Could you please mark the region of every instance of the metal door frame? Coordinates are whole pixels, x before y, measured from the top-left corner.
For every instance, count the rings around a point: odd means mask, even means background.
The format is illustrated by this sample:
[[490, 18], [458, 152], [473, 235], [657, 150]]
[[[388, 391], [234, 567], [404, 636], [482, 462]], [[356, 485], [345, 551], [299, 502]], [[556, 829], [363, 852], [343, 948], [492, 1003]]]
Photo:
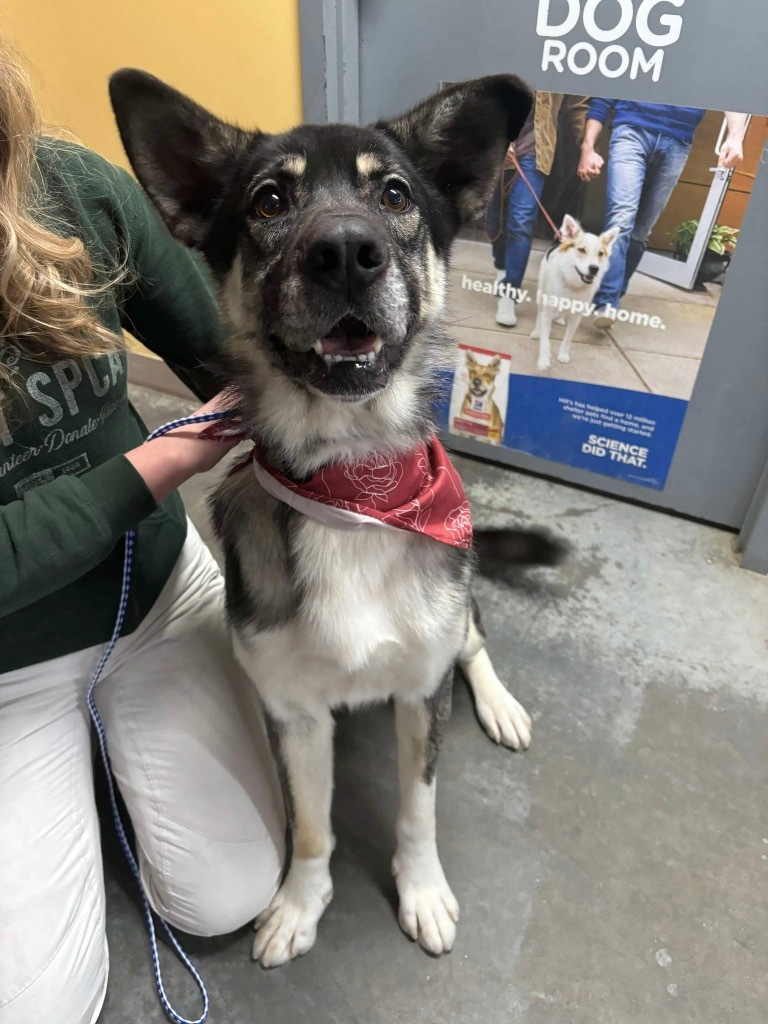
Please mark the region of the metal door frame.
[[[692, 290], [708, 246], [709, 239], [720, 212], [735, 170], [718, 167], [714, 167], [709, 169], [714, 175], [699, 221], [698, 227], [690, 247], [686, 260], [677, 260], [670, 256], [658, 253], [646, 252], [643, 256], [638, 267], [640, 272], [659, 280], [688, 290]], [[719, 157], [721, 147], [727, 128], [725, 116], [714, 150], [714, 155]], [[744, 136], [748, 130], [751, 120], [751, 114], [746, 120]]]
[[[333, 122], [360, 123], [360, 30], [357, 0], [299, 0], [302, 72], [303, 111], [305, 120], [317, 123]], [[637, 503], [675, 514], [691, 515], [667, 505], [653, 503], [641, 488], [553, 462], [549, 471], [541, 460], [495, 447], [490, 454], [482, 444], [468, 441], [462, 444], [462, 449], [481, 458], [508, 465]], [[738, 543], [742, 567], [768, 575], [768, 460], [765, 469], [753, 495], [739, 532]], [[703, 213], [694, 243], [698, 246], [706, 232], [706, 241], [698, 255], [694, 280], [709, 239]], [[680, 262], [680, 269], [688, 271], [687, 262]], [[721, 207], [717, 203], [714, 218]]]

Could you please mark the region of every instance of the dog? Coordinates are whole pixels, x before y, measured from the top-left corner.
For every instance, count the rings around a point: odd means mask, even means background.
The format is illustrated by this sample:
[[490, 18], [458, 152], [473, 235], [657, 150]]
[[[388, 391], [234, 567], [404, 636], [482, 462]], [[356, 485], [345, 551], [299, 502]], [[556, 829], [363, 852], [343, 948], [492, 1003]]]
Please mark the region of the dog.
[[477, 361], [470, 352], [466, 352], [466, 363], [468, 378], [468, 389], [462, 403], [461, 414], [473, 416], [481, 415], [488, 423], [488, 439], [496, 443], [500, 443], [503, 431], [503, 422], [500, 411], [493, 399], [496, 379], [502, 366], [500, 356], [495, 356], [487, 365]]
[[[123, 142], [137, 176], [177, 239], [203, 252], [217, 280], [228, 338], [223, 380], [236, 389], [242, 423], [254, 440], [254, 452], [220, 483], [212, 498], [213, 523], [224, 552], [227, 605], [237, 655], [257, 689], [284, 790], [293, 857], [280, 889], [257, 923], [253, 955], [265, 968], [282, 964], [312, 948], [321, 916], [331, 899], [333, 710], [394, 699], [401, 796], [393, 864], [402, 930], [434, 956], [452, 949], [459, 909], [441, 866], [435, 838], [435, 780], [440, 738], [450, 712], [454, 666], [458, 663], [470, 686], [480, 722], [495, 741], [515, 749], [529, 745], [531, 719], [496, 676], [471, 588], [475, 559], [468, 536], [469, 513], [457, 475], [434, 439], [433, 405], [439, 368], [451, 366], [454, 346], [442, 329], [449, 249], [460, 227], [481, 213], [503, 154], [528, 116], [532, 100], [528, 87], [514, 76], [493, 76], [457, 85], [422, 102], [406, 115], [365, 127], [349, 125], [301, 126], [278, 136], [246, 131], [223, 122], [147, 73], [126, 68], [112, 76], [109, 90]], [[554, 562], [557, 547], [543, 535], [510, 530], [476, 537], [475, 547], [518, 562]], [[379, 511], [409, 475], [429, 485], [393, 510]]]
[[560, 241], [551, 247], [541, 261], [537, 294], [538, 312], [532, 338], [539, 341], [537, 368], [541, 371], [549, 370], [551, 363], [550, 337], [553, 318], [561, 312], [565, 313], [566, 327], [557, 358], [562, 363], [569, 363], [571, 344], [583, 315], [591, 316], [595, 310], [592, 301], [608, 268], [612, 248], [618, 235], [618, 228], [612, 228], [599, 235], [585, 232], [578, 221], [566, 213], [560, 231]]

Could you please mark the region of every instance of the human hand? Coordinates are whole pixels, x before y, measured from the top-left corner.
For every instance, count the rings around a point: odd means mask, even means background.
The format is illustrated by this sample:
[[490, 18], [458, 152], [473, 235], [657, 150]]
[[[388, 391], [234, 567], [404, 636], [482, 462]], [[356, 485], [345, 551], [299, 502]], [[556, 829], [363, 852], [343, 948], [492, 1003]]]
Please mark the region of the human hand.
[[742, 137], [729, 135], [722, 144], [720, 151], [718, 162], [718, 167], [722, 167], [726, 169], [730, 169], [743, 161]]
[[577, 171], [577, 176], [584, 181], [589, 181], [598, 177], [604, 164], [603, 158], [591, 147], [583, 147], [580, 160]]
[[[179, 457], [185, 454], [192, 475], [210, 470], [234, 447], [240, 442], [240, 437], [226, 438], [226, 430], [237, 432], [237, 428], [227, 419], [204, 422], [188, 424], [175, 428], [156, 440], [161, 441], [167, 440], [174, 443], [174, 456]], [[233, 406], [232, 399], [220, 393], [189, 416], [194, 417], [231, 410]]]
[[[211, 423], [198, 423], [181, 426], [129, 452], [125, 456], [141, 476], [157, 502], [161, 501], [190, 477], [210, 470], [234, 447], [239, 443], [239, 439], [201, 437], [204, 431], [210, 427]], [[196, 416], [231, 409], [231, 401], [227, 401], [223, 395], [219, 395], [191, 414]]]
[[504, 170], [513, 169], [515, 165], [514, 160], [514, 145], [510, 145], [505, 155], [502, 167]]

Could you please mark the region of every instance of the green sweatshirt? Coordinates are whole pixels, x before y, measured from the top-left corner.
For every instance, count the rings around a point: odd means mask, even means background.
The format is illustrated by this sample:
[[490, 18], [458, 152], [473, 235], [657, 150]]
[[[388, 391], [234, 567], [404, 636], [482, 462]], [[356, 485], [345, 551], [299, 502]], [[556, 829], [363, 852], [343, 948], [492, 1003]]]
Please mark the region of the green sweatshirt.
[[[0, 358], [18, 372], [23, 392], [6, 407], [6, 427], [0, 421], [0, 673], [106, 642], [111, 634], [119, 601], [125, 531], [138, 527], [134, 575], [123, 635], [132, 632], [148, 612], [170, 574], [185, 539], [186, 523], [182, 502], [176, 493], [157, 506], [145, 483], [122, 453], [140, 445], [148, 432], [127, 398], [125, 354], [79, 359], [61, 357], [47, 364], [22, 359], [12, 339], [0, 339]], [[117, 332], [124, 327], [162, 358], [203, 399], [219, 390], [204, 364], [215, 357], [222, 338], [210, 281], [202, 262], [176, 243], [131, 176], [89, 151], [71, 144], [46, 140], [38, 145], [38, 161], [48, 205], [42, 220], [62, 235], [82, 237], [96, 266], [116, 268], [127, 255], [127, 282], [109, 290], [99, 301], [98, 312], [105, 325]]]

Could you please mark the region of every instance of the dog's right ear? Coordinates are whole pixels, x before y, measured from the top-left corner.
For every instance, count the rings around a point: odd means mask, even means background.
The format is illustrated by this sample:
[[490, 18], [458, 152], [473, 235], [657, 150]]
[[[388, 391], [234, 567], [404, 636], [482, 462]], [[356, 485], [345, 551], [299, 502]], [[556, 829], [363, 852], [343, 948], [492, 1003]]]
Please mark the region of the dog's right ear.
[[392, 120], [378, 122], [376, 127], [390, 136], [406, 151], [418, 168], [448, 200], [455, 219], [455, 229], [482, 213], [510, 142], [517, 138], [531, 110], [533, 98], [529, 87], [517, 76], [501, 74], [456, 84], [424, 100], [409, 112]]
[[232, 174], [233, 163], [255, 136], [220, 120], [187, 97], [146, 72], [133, 69], [122, 69], [111, 76], [109, 84], [110, 97], [124, 147], [135, 173], [176, 238], [193, 247], [201, 245], [208, 231], [216, 205]]
[[560, 231], [561, 235], [564, 240], [571, 239], [575, 239], [581, 232], [581, 225], [574, 217], [569, 214], [565, 214]]

